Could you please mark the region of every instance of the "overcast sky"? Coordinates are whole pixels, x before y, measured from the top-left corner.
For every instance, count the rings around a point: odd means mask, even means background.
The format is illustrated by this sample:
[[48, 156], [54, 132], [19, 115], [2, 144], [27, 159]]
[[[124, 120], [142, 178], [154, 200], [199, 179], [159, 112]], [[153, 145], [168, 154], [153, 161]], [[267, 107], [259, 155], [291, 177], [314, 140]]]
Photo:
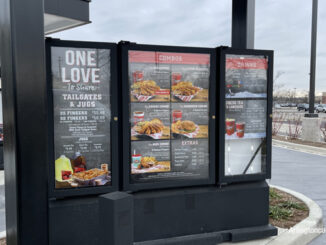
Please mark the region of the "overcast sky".
[[[163, 0], [159, 1], [147, 0], [95, 0], [90, 4], [91, 24], [51, 35], [62, 39], [113, 42], [124, 40], [140, 43], [170, 45], [214, 47], [222, 45], [231, 46], [231, 0]], [[283, 71], [283, 75], [279, 78], [279, 82], [283, 83], [289, 88], [297, 88], [297, 90], [308, 90], [309, 86], [311, 23], [311, 12], [312, 4], [311, 0], [256, 0], [255, 49], [270, 49], [275, 51], [274, 74]], [[326, 44], [326, 28], [322, 28], [326, 23], [326, 1], [319, 1], [318, 32], [316, 87], [317, 92], [326, 91]]]

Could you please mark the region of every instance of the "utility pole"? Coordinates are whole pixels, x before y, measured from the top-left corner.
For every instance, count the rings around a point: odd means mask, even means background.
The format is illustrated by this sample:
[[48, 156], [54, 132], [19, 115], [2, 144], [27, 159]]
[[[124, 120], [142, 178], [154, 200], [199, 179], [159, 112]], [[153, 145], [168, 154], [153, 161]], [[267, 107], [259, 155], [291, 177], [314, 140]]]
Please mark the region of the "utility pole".
[[317, 34], [317, 27], [318, 7], [318, 0], [312, 0], [312, 20], [311, 41], [311, 51], [310, 72], [310, 80], [309, 101], [309, 114], [305, 114], [305, 117], [319, 117], [317, 116], [319, 115], [314, 113], [315, 93], [315, 81], [316, 61], [316, 54]]

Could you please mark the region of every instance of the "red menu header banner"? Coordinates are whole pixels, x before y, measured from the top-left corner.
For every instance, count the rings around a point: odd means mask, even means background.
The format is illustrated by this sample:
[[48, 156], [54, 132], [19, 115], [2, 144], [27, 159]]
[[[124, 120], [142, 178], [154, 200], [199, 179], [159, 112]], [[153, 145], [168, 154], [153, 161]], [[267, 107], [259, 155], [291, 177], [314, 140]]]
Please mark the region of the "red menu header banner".
[[210, 54], [206, 54], [186, 53], [175, 53], [163, 52], [141, 51], [129, 51], [129, 62], [138, 63], [151, 63], [174, 64], [188, 64], [209, 65], [210, 63]]
[[266, 70], [268, 68], [268, 64], [267, 59], [263, 58], [242, 58], [244, 59], [238, 58], [227, 58], [226, 61], [226, 69], [262, 69]]

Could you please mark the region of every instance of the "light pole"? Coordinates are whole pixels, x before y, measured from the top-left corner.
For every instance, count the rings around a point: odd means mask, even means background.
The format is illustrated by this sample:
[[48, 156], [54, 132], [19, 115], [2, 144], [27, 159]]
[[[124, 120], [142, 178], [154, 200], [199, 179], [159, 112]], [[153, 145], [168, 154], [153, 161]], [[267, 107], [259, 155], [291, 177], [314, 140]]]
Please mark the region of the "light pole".
[[315, 93], [315, 80], [316, 60], [316, 53], [317, 33], [317, 26], [318, 6], [318, 0], [313, 0], [312, 3], [312, 21], [311, 42], [311, 51], [310, 72], [310, 80], [309, 101], [309, 113], [304, 115], [306, 116], [304, 117], [319, 117], [317, 116], [319, 115], [314, 113]]

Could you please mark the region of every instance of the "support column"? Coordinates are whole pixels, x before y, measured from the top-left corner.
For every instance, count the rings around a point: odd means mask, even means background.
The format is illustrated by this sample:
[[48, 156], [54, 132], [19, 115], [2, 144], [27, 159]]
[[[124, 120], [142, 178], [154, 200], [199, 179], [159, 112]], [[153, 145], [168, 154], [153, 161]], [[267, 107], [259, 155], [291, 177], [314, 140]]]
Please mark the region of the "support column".
[[5, 186], [6, 200], [6, 213], [7, 241], [8, 245], [48, 244], [48, 215], [47, 176], [48, 172], [47, 145], [47, 136], [48, 132], [46, 99], [47, 98], [45, 64], [43, 5], [43, 0], [22, 1], [18, 0], [1, 0], [0, 5], [0, 45], [3, 101], [4, 135]]
[[254, 45], [255, 13], [255, 0], [233, 0], [232, 5], [232, 48], [253, 49]]

